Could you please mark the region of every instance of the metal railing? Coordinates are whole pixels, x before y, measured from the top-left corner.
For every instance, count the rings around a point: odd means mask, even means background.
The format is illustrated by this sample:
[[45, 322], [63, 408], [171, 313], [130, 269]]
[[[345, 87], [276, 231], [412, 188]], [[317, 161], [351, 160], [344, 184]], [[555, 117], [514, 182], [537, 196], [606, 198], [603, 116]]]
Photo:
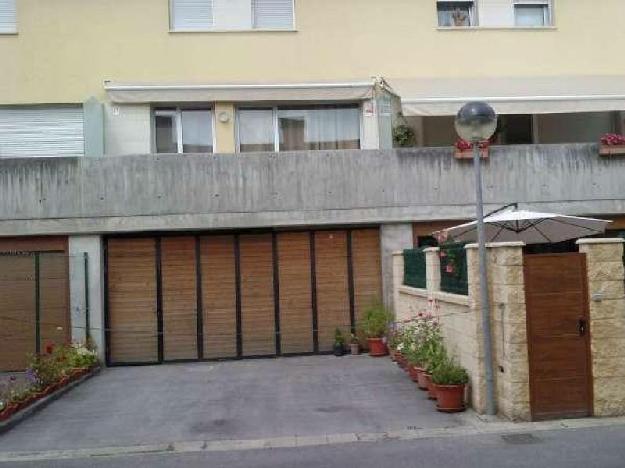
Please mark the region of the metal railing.
[[423, 249], [408, 249], [403, 251], [404, 263], [404, 285], [424, 289], [426, 288], [427, 281], [426, 274], [426, 255]]
[[441, 290], [445, 292], [462, 295], [468, 295], [468, 285], [467, 262], [466, 252], [464, 244], [445, 244], [440, 246], [441, 285]]

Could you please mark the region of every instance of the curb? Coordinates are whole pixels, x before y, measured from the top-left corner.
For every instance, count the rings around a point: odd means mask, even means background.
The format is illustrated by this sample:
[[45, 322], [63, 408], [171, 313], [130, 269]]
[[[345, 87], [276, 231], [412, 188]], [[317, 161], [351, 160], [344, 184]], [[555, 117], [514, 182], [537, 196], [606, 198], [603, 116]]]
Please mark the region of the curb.
[[53, 393], [35, 402], [12, 416], [7, 420], [0, 423], [0, 435], [6, 433], [26, 419], [30, 417], [61, 397], [66, 393], [90, 378], [96, 375], [101, 371], [101, 367], [97, 367], [89, 373], [59, 389]]
[[565, 430], [587, 429], [597, 427], [618, 427], [625, 426], [625, 417], [588, 419], [562, 420], [534, 423], [476, 422], [472, 425], [444, 428], [405, 430], [371, 433], [349, 433], [303, 436], [290, 436], [261, 439], [185, 441], [170, 442], [141, 445], [102, 447], [38, 451], [0, 452], [0, 464], [9, 463], [77, 459], [87, 459], [144, 455], [251, 451], [249, 450], [285, 449], [363, 443], [373, 443], [389, 441], [409, 441], [429, 439], [494, 435]]

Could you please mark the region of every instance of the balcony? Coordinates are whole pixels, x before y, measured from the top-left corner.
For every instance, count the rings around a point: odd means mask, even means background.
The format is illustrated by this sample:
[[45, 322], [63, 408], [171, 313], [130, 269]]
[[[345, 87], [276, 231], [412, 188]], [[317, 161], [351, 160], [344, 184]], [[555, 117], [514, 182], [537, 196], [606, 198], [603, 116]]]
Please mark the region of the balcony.
[[[84, 157], [0, 159], [0, 235], [91, 233], [349, 224], [465, 219], [473, 215], [473, 174], [470, 162], [454, 160], [451, 148], [420, 148], [416, 149], [329, 151], [227, 155], [144, 155], [96, 158]], [[487, 210], [512, 202], [528, 203], [533, 209], [578, 214], [607, 215], [625, 212], [625, 158], [601, 159], [596, 144], [563, 144], [559, 145], [518, 145], [493, 147], [484, 168], [484, 196]]]

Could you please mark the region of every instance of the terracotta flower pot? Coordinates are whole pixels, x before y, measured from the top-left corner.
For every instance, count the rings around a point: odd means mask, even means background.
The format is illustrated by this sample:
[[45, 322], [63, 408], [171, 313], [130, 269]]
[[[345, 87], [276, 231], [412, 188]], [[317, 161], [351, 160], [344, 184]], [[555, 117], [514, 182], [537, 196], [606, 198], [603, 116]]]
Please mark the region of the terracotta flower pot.
[[434, 384], [438, 402], [437, 405], [437, 410], [443, 412], [460, 412], [465, 411], [466, 408], [464, 404], [464, 393], [465, 385], [440, 385]]
[[418, 380], [418, 374], [417, 367], [411, 364], [409, 364], [408, 368], [408, 372], [410, 377], [413, 382], [417, 382]]
[[427, 381], [425, 371], [423, 368], [418, 367], [416, 368], [417, 376], [417, 387], [421, 390], [427, 390]]
[[387, 347], [381, 338], [367, 338], [369, 349], [369, 355], [373, 357], [378, 357], [387, 355], [388, 353]]
[[424, 374], [426, 382], [428, 395], [428, 399], [432, 400], [436, 400], [437, 398], [436, 391], [434, 385], [433, 381], [432, 383], [431, 375], [424, 372]]
[[5, 407], [5, 409], [0, 412], [0, 421], [4, 421], [10, 418], [17, 410], [17, 408], [15, 404], [10, 404]]

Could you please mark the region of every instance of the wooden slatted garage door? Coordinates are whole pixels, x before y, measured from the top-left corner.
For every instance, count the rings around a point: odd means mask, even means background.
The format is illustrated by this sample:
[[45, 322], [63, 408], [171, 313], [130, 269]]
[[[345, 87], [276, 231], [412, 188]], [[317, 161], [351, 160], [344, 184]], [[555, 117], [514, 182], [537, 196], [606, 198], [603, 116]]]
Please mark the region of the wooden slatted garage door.
[[69, 335], [70, 322], [68, 313], [69, 309], [68, 285], [69, 271], [68, 259], [65, 254], [55, 253], [39, 255], [39, 275], [40, 329], [40, 349], [44, 349], [45, 345], [49, 343], [64, 343]]
[[235, 251], [235, 237], [231, 235], [201, 237], [200, 241], [201, 263], [201, 280], [203, 319], [203, 342], [204, 358], [237, 357], [237, 305]]
[[161, 256], [162, 300], [163, 328], [163, 340], [164, 360], [168, 361], [188, 359], [196, 359], [198, 355], [197, 312], [196, 253], [196, 242], [195, 237], [165, 237], [160, 240]]
[[136, 238], [113, 238], [108, 240], [107, 254], [108, 320], [108, 363], [147, 363], [184, 360], [263, 356], [331, 351], [336, 327], [346, 335], [354, 330], [366, 307], [381, 296], [380, 245], [378, 228], [365, 229], [231, 234], [187, 236], [182, 235]]
[[347, 231], [317, 231], [315, 235], [315, 257], [316, 289], [318, 324], [319, 351], [328, 351], [332, 350], [336, 328], [340, 328], [344, 335], [351, 330], [347, 254]]
[[108, 293], [108, 343], [111, 362], [132, 363], [159, 362], [158, 341], [157, 306], [156, 240], [152, 238], [143, 238], [139, 239], [108, 239], [107, 253], [108, 277], [107, 285]]
[[253, 356], [272, 355], [276, 353], [275, 338], [275, 315], [273, 269], [272, 238], [271, 234], [261, 234], [257, 235], [240, 235], [241, 308], [241, 320], [243, 351], [243, 356]]
[[67, 237], [21, 237], [21, 238], [0, 238], [0, 371], [20, 371], [27, 367], [29, 355], [44, 351], [47, 344], [57, 344], [66, 342], [70, 338], [69, 281], [69, 259], [67, 253]]
[[298, 232], [296, 233], [278, 233], [277, 241], [279, 273], [280, 321], [281, 350], [283, 354], [314, 352], [312, 325], [313, 321], [311, 271], [311, 235], [307, 232]]
[[376, 301], [380, 301], [382, 296], [381, 269], [381, 257], [379, 233], [378, 229], [362, 229], [351, 231], [351, 237], [354, 292], [354, 298], [355, 320], [357, 324], [362, 320], [365, 310]]
[[2, 352], [0, 352], [0, 370], [20, 370], [26, 368], [28, 354], [35, 352], [36, 334], [35, 301], [36, 303], [35, 264], [33, 256], [4, 256], [0, 257], [0, 318], [0, 339], [2, 343]]

